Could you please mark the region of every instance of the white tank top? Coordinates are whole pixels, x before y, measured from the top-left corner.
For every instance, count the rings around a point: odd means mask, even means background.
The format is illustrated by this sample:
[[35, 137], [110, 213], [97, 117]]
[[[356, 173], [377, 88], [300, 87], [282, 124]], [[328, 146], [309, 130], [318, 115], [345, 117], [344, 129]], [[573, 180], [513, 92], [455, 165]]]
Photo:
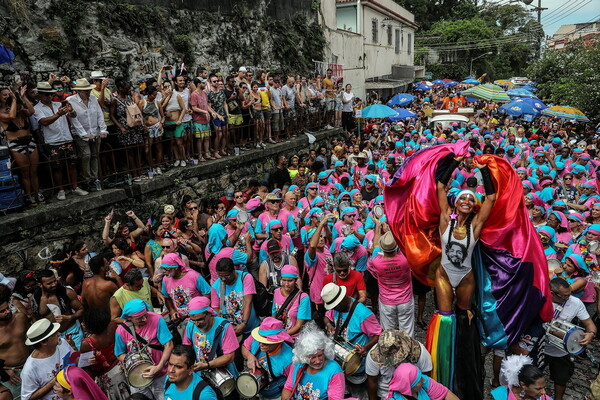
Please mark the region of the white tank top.
[[450, 227], [451, 223], [449, 223], [446, 229], [441, 235], [441, 246], [442, 254], [441, 265], [446, 272], [450, 280], [452, 287], [457, 287], [464, 276], [472, 270], [472, 254], [477, 241], [474, 237], [472, 223], [470, 226], [470, 239], [468, 249], [467, 246], [467, 236], [460, 240], [450, 235]]

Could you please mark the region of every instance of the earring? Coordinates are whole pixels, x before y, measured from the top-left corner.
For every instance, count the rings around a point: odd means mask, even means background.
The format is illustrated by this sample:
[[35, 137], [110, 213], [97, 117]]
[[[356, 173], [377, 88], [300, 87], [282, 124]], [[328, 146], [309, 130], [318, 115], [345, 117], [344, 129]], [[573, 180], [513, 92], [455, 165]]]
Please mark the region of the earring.
[[526, 394], [525, 390], [523, 388], [520, 393], [520, 397], [523, 398], [525, 398]]

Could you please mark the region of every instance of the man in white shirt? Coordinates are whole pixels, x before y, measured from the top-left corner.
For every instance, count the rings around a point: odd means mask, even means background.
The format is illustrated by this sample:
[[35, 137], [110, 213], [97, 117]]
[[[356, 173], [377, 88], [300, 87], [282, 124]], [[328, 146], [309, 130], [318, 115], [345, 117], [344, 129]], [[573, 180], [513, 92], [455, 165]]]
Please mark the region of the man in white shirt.
[[[568, 282], [562, 278], [554, 278], [550, 283], [554, 313], [553, 320], [562, 320], [570, 322], [576, 317], [579, 319], [580, 323], [586, 332], [579, 344], [583, 346], [588, 345], [597, 334], [597, 329], [590, 317], [582, 301], [574, 296], [571, 296], [572, 290]], [[574, 372], [574, 363], [571, 359], [571, 355], [565, 351], [565, 349], [548, 342], [545, 347], [546, 363], [548, 364], [551, 378], [554, 382], [554, 400], [563, 400], [564, 393], [566, 389], [567, 384]]]
[[66, 365], [74, 361], [70, 357], [74, 351], [66, 340], [61, 340], [59, 331], [60, 324], [51, 322], [47, 319], [43, 318], [35, 322], [27, 331], [25, 344], [33, 347], [33, 351], [26, 361], [21, 373], [22, 386], [21, 391], [21, 400], [28, 400], [32, 398], [40, 400], [50, 400], [54, 399], [53, 387], [55, 383], [55, 377], [58, 372], [66, 367]]
[[367, 382], [368, 400], [374, 400], [385, 399], [387, 396], [389, 384], [398, 365], [405, 362], [411, 363], [418, 367], [425, 374], [433, 370], [433, 366], [431, 356], [424, 346], [419, 342], [409, 336], [406, 332], [398, 330], [384, 330], [379, 337], [378, 344], [373, 347], [366, 357], [365, 365], [365, 369], [367, 376]]
[[76, 113], [76, 117], [71, 118], [71, 129], [76, 149], [81, 162], [81, 174], [84, 182], [89, 185], [92, 190], [101, 190], [100, 180], [98, 178], [98, 161], [101, 138], [106, 138], [108, 132], [101, 107], [96, 97], [90, 95], [95, 86], [88, 83], [87, 79], [83, 78], [77, 80], [73, 88], [76, 94], [67, 98], [73, 109]]
[[72, 117], [77, 116], [68, 100], [61, 103], [52, 101], [52, 97], [56, 91], [48, 82], [39, 82], [36, 88], [40, 101], [34, 107], [34, 119], [39, 123], [46, 147], [52, 171], [53, 183], [59, 190], [57, 197], [58, 200], [65, 200], [66, 198], [62, 182], [62, 175], [63, 161], [66, 161], [70, 180], [74, 194], [85, 196], [88, 192], [78, 187], [77, 178], [77, 157], [74, 146], [67, 119], [67, 113]]

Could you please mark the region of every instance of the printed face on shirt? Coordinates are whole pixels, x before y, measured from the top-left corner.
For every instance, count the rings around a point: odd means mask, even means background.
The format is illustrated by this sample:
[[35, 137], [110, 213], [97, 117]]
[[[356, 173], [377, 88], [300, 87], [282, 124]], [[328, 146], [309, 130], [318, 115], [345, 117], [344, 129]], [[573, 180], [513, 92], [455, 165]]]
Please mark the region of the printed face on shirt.
[[448, 258], [452, 263], [455, 267], [460, 267], [462, 263], [466, 257], [466, 252], [464, 247], [459, 243], [455, 242], [451, 242], [448, 249], [447, 254]]

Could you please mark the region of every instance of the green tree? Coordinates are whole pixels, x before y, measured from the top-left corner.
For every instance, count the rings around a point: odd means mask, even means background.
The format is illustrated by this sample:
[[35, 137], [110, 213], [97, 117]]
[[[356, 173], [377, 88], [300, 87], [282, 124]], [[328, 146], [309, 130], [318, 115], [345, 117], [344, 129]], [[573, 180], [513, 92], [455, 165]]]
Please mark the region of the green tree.
[[596, 121], [600, 120], [600, 42], [597, 41], [590, 46], [586, 46], [582, 41], [578, 41], [562, 50], [549, 50], [544, 53], [542, 58], [530, 65], [527, 71], [529, 78], [538, 83], [538, 90], [537, 95], [555, 104], [574, 107], [585, 113], [587, 117]]

